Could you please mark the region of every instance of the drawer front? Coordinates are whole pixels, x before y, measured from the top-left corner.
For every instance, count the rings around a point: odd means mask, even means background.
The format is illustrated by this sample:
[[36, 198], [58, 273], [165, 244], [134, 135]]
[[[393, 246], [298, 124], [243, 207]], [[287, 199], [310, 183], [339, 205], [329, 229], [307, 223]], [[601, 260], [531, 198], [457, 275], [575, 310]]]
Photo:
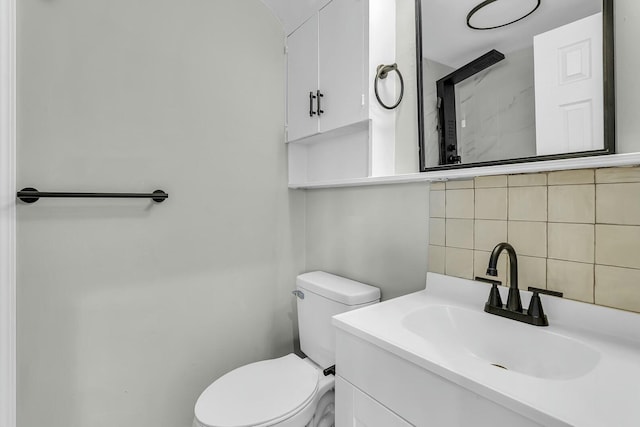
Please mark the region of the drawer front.
[[411, 427], [411, 425], [394, 413], [367, 395], [339, 376], [336, 376], [336, 427]]
[[[336, 368], [337, 374], [412, 425], [420, 427], [536, 427], [565, 425], [540, 414], [533, 414], [533, 409], [522, 407], [524, 413], [546, 418], [538, 423], [527, 417], [494, 402], [368, 342], [338, 329], [336, 335]], [[336, 402], [337, 408], [341, 404]]]

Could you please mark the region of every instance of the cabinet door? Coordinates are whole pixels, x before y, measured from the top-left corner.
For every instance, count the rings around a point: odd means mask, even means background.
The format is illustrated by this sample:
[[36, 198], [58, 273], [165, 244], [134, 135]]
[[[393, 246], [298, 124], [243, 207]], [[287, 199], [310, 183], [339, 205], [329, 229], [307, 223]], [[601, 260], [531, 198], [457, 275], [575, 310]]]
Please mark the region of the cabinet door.
[[[315, 96], [318, 88], [318, 16], [314, 15], [287, 38], [287, 140], [291, 141], [318, 133], [318, 117], [316, 113], [316, 99], [312, 99], [310, 106], [310, 92]], [[310, 108], [313, 113], [310, 115]]]
[[411, 425], [385, 407], [381, 404], [370, 397], [339, 376], [336, 376], [336, 427], [411, 427]]
[[320, 117], [320, 130], [323, 132], [363, 120], [368, 117], [364, 103], [366, 65], [365, 64], [367, 47], [365, 43], [365, 24], [366, 0], [333, 0], [319, 12], [319, 88], [323, 95], [321, 102], [323, 113]]

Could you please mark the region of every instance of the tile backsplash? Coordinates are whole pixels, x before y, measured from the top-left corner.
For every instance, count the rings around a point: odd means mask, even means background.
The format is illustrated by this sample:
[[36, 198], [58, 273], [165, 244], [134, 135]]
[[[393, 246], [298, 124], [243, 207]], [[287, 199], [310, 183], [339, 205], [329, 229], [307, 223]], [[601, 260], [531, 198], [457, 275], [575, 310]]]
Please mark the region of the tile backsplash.
[[[521, 289], [533, 286], [563, 292], [566, 298], [632, 311], [640, 312], [640, 167], [591, 169], [520, 175], [480, 177], [470, 180], [431, 184], [430, 195], [429, 271], [465, 278], [485, 277], [490, 253], [496, 244], [506, 241], [513, 245], [518, 255], [518, 281]], [[504, 253], [498, 264], [499, 278], [505, 285], [509, 284], [508, 261]]]

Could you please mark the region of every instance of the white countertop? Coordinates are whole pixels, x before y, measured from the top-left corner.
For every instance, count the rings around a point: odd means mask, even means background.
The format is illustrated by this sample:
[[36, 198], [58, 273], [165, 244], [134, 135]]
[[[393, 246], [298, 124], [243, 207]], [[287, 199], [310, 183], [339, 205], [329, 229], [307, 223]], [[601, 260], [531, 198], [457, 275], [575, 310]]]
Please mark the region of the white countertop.
[[[335, 326], [447, 379], [463, 387], [542, 424], [550, 426], [635, 427], [640, 426], [640, 315], [613, 309], [542, 295], [543, 307], [549, 319], [550, 327], [537, 327], [484, 313], [484, 307], [490, 286], [468, 280], [428, 273], [426, 290], [334, 317]], [[542, 378], [513, 371], [505, 371], [489, 365], [486, 361], [456, 352], [421, 337], [407, 328], [404, 322], [407, 316], [429, 307], [455, 307], [480, 313], [493, 333], [500, 336], [501, 330], [533, 335], [542, 332], [574, 340], [599, 354], [597, 363], [585, 373], [569, 378]], [[559, 357], [557, 348], [544, 348], [544, 357]], [[522, 291], [523, 306], [527, 306], [531, 294]], [[502, 288], [504, 302], [507, 288]]]

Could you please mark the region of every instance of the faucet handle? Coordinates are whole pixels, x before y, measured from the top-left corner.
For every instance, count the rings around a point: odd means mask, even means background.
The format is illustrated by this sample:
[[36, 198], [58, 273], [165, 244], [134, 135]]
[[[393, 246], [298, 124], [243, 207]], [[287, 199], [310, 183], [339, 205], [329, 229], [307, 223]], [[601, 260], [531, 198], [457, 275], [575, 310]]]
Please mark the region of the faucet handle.
[[488, 283], [493, 285], [494, 284], [499, 286], [502, 285], [502, 282], [497, 280], [490, 279], [483, 277], [476, 276], [474, 280], [477, 281]]
[[529, 307], [527, 311], [527, 315], [539, 320], [541, 326], [547, 326], [548, 324], [547, 318], [543, 311], [542, 304], [539, 294], [538, 290], [533, 290], [533, 294], [530, 301]]
[[558, 297], [562, 298], [563, 297], [563, 293], [562, 292], [545, 289], [528, 286], [528, 291], [532, 292], [536, 292], [542, 294]]
[[487, 304], [492, 307], [502, 308], [503, 305], [500, 293], [498, 288], [501, 284], [501, 282], [495, 280], [487, 279], [480, 277], [476, 277], [475, 280], [483, 282], [490, 283], [492, 286]]
[[498, 284], [494, 283], [493, 282], [490, 292], [489, 298], [487, 302], [490, 306], [495, 307], [501, 308], [504, 306], [503, 305], [500, 293], [498, 289]]

